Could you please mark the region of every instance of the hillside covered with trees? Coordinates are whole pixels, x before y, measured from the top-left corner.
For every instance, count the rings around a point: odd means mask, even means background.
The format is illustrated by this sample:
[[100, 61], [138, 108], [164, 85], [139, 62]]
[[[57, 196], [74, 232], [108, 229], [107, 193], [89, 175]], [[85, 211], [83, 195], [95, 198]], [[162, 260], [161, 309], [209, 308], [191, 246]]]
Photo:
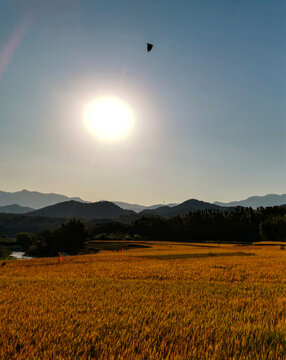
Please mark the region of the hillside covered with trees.
[[70, 253], [76, 253], [82, 249], [88, 240], [108, 240], [139, 239], [163, 241], [194, 242], [200, 242], [249, 243], [262, 240], [271, 241], [286, 241], [286, 206], [256, 209], [239, 207], [230, 212], [215, 210], [206, 210], [191, 212], [187, 215], [168, 218], [157, 216], [143, 216], [131, 222], [114, 221], [91, 224], [87, 225], [77, 219], [70, 220], [53, 229], [45, 229], [32, 234], [20, 231], [17, 235], [17, 244], [30, 254], [40, 256], [50, 256], [57, 255], [60, 250]]
[[158, 216], [141, 217], [130, 224], [126, 224], [117, 222], [97, 224], [90, 230], [92, 235], [96, 237], [107, 237], [113, 234], [126, 234], [132, 237], [136, 235], [149, 240], [193, 241], [237, 242], [250, 242], [262, 240], [277, 241], [286, 241], [286, 206], [276, 207], [260, 208], [256, 210], [249, 208], [237, 207], [234, 211], [228, 212], [217, 210], [201, 210], [190, 213], [186, 215], [165, 218]]

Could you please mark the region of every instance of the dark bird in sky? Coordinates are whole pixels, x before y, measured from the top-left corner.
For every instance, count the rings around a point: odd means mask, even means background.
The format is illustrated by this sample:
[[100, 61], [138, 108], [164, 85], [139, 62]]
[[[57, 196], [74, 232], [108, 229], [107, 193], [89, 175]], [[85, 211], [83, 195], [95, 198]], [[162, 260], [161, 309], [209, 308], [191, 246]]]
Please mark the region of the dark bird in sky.
[[6, 262], [3, 262], [1, 265], [1, 267], [5, 266], [6, 264]]
[[146, 43], [147, 47], [147, 52], [150, 52], [152, 50], [153, 46], [154, 45], [150, 43]]

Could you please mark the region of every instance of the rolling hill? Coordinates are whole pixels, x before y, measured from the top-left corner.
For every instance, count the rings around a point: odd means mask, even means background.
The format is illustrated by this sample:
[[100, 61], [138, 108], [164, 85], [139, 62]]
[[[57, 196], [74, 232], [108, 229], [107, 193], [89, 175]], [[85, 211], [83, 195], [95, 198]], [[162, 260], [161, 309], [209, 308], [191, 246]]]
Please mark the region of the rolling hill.
[[253, 196], [241, 201], [234, 201], [226, 203], [216, 201], [216, 202], [213, 203], [220, 206], [240, 206], [256, 208], [260, 207], [277, 206], [282, 205], [286, 203], [286, 194], [279, 195], [275, 194], [267, 194], [269, 195], [261, 196]]
[[21, 206], [17, 204], [10, 204], [12, 205], [0, 206], [0, 213], [20, 214], [24, 214], [33, 211], [34, 209], [30, 207], [27, 207]]
[[[130, 210], [134, 211], [138, 213], [144, 210], [150, 210], [158, 208], [163, 206], [162, 204], [158, 204], [149, 206], [146, 206], [138, 204], [132, 204], [124, 202], [116, 201], [112, 202], [117, 205], [123, 209]], [[176, 204], [170, 203], [172, 204], [167, 204], [167, 206], [172, 207], [178, 204]]]
[[72, 200], [70, 201], [63, 202], [36, 210], [29, 213], [26, 215], [37, 216], [41, 216], [63, 218], [72, 218], [99, 219], [114, 219], [124, 215], [131, 215], [135, 213], [132, 211], [122, 209], [118, 206], [111, 202], [106, 201], [102, 201], [93, 203], [84, 203]]
[[4, 234], [9, 237], [16, 237], [16, 234], [20, 232], [25, 232], [34, 233], [43, 230], [51, 229], [55, 229], [59, 227], [59, 226], [67, 221], [66, 219], [63, 219], [47, 217], [28, 216], [25, 214], [11, 214], [0, 213], [0, 236]]
[[167, 206], [160, 207], [156, 209], [150, 210], [145, 210], [140, 213], [142, 215], [157, 215], [169, 217], [180, 215], [184, 215], [187, 214], [192, 211], [212, 209], [212, 210], [231, 211], [233, 210], [233, 207], [224, 207], [195, 199], [191, 199], [173, 207]]

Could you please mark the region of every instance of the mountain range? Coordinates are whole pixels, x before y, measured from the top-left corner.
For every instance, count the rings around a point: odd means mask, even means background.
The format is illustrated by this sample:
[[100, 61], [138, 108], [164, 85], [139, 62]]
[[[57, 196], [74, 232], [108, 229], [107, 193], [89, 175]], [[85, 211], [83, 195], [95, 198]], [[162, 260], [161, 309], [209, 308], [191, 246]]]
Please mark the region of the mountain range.
[[194, 199], [185, 201], [181, 204], [172, 207], [168, 206], [164, 206], [154, 209], [146, 209], [137, 214], [131, 210], [125, 210], [111, 202], [103, 201], [92, 203], [83, 203], [71, 200], [46, 207], [27, 213], [26, 216], [37, 216], [63, 218], [74, 218], [72, 217], [87, 219], [113, 219], [125, 216], [133, 219], [141, 215], [145, 216], [152, 215], [159, 215], [165, 217], [170, 217], [187, 214], [192, 211], [209, 209], [225, 211], [233, 211], [234, 207], [223, 207]]
[[[138, 213], [144, 210], [151, 210], [164, 206], [163, 204], [159, 204], [148, 206], [141, 205], [137, 204], [131, 204], [124, 202], [114, 201], [114, 203], [123, 209], [130, 210], [131, 210]], [[175, 203], [171, 203], [166, 205], [167, 206], [172, 207], [177, 205], [179, 205]]]
[[[115, 213], [115, 217], [128, 214], [129, 213], [120, 213], [119, 209], [147, 215], [148, 214], [156, 214], [164, 216], [172, 216], [201, 209], [218, 209], [239, 206], [244, 206], [256, 208], [260, 206], [266, 207], [286, 204], [286, 194], [279, 195], [275, 194], [270, 194], [263, 196], [256, 196], [250, 197], [244, 200], [225, 203], [221, 202], [208, 203], [194, 199], [188, 200], [180, 204], [171, 203], [166, 205], [159, 204], [148, 206], [117, 201], [113, 202], [108, 202], [104, 201], [95, 203], [85, 201], [78, 197], [68, 197], [64, 195], [51, 193], [47, 194], [34, 191], [23, 190], [16, 192], [10, 192], [0, 191], [0, 212], [5, 213], [15, 213], [22, 214], [26, 213], [33, 214], [32, 210], [39, 210], [40, 214], [44, 213], [48, 216], [59, 216], [73, 214], [80, 217], [85, 216], [84, 214], [91, 214], [97, 217], [111, 218]], [[55, 208], [46, 208], [61, 203], [69, 202], [71, 201], [75, 202], [68, 205], [58, 206]], [[79, 204], [75, 205], [75, 203], [88, 204], [94, 204], [85, 208], [89, 210], [84, 210]], [[108, 213], [106, 203], [113, 204], [117, 210], [110, 205], [110, 216]], [[64, 206], [76, 209], [73, 210], [62, 209]], [[98, 209], [95, 211], [95, 206]]]
[[188, 214], [190, 212], [200, 210], [212, 210], [229, 211], [233, 211], [235, 207], [224, 207], [195, 199], [190, 199], [178, 205], [172, 207], [168, 206], [164, 206], [151, 210], [144, 210], [139, 214], [151, 214], [169, 217]]
[[62, 202], [69, 200], [73, 200], [83, 202], [83, 200], [77, 197], [72, 198], [66, 197], [68, 196], [58, 194], [50, 193], [47, 194], [34, 191], [23, 190], [15, 192], [10, 192], [0, 191], [0, 206], [3, 206], [15, 204], [22, 206], [31, 208], [36, 209], [42, 208], [46, 206], [53, 205], [57, 203]]
[[178, 205], [172, 206], [163, 206], [151, 209], [146, 209], [138, 213], [131, 210], [125, 210], [112, 202], [102, 201], [94, 203], [84, 203], [73, 201], [69, 201], [57, 204], [27, 213], [26, 215], [33, 216], [37, 216], [69, 218], [73, 217], [89, 219], [113, 219], [125, 216], [125, 218], [129, 218], [129, 220], [135, 219], [139, 216], [157, 215], [165, 217], [172, 217], [180, 215], [185, 215], [191, 212], [202, 210], [234, 211], [236, 207], [234, 206], [222, 206], [194, 199], [190, 199]]
[[[63, 201], [34, 210], [28, 206], [23, 206], [23, 203], [17, 204], [6, 204], [6, 206], [0, 206], [0, 232], [13, 237], [20, 231], [34, 232], [46, 229], [53, 229], [57, 227], [68, 219], [74, 217], [81, 218], [84, 223], [92, 224], [96, 222], [105, 222], [114, 219], [125, 222], [130, 222], [140, 218], [142, 216], [155, 216], [172, 217], [178, 215], [188, 214], [190, 212], [198, 210], [213, 209], [224, 211], [233, 211], [235, 205], [245, 204], [247, 206], [252, 205], [253, 207], [262, 206], [279, 205], [282, 203], [286, 204], [285, 195], [272, 195], [263, 197], [254, 197], [246, 199], [252, 202], [242, 201], [244, 202], [218, 203], [210, 203], [194, 199], [188, 200], [180, 204], [169, 204], [165, 206], [156, 205], [148, 207], [139, 205], [120, 202], [113, 203], [106, 201], [95, 202], [95, 203], [72, 200], [65, 196], [54, 194], [43, 194], [35, 192], [23, 191], [15, 193], [11, 201], [16, 197], [29, 203], [34, 205], [39, 206], [41, 202], [47, 203], [60, 200], [67, 199], [67, 201]], [[4, 201], [10, 200], [6, 192], [0, 192], [0, 198], [4, 194]], [[130, 210], [122, 209], [127, 206]], [[254, 200], [258, 198], [259, 202], [254, 202]], [[31, 200], [28, 199], [31, 192]], [[226, 206], [220, 206], [219, 204], [228, 205]], [[121, 207], [116, 204], [120, 203]]]
[[216, 201], [214, 204], [221, 206], [238, 206], [251, 207], [255, 209], [259, 207], [278, 206], [285, 204], [286, 204], [286, 194], [279, 195], [275, 194], [267, 194], [269, 195], [261, 196], [253, 196], [248, 198], [244, 200], [236, 201], [225, 203]]

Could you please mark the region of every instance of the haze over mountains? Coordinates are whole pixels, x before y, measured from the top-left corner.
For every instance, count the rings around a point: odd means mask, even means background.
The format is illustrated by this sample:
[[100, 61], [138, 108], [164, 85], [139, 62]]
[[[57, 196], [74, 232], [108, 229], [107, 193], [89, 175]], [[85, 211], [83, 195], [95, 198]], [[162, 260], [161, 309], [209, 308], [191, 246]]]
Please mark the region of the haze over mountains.
[[240, 206], [256, 208], [261, 206], [263, 207], [274, 206], [278, 206], [286, 204], [286, 194], [279, 195], [275, 194], [267, 194], [269, 195], [261, 196], [253, 196], [241, 201], [235, 201], [227, 203], [219, 202], [217, 201], [213, 204], [216, 204], [220, 206]]
[[[80, 202], [84, 202], [88, 203], [91, 201], [86, 201], [78, 197], [69, 197], [64, 195], [52, 193], [43, 193], [34, 191], [23, 190], [15, 192], [10, 192], [0, 191], [0, 206], [15, 205], [21, 206], [18, 208], [11, 208], [11, 213], [23, 213], [31, 211], [35, 209], [40, 209], [44, 207], [53, 205], [62, 202], [73, 200]], [[160, 204], [147, 206], [136, 204], [130, 204], [126, 202], [113, 201], [113, 203], [126, 210], [131, 210], [136, 212], [140, 212], [146, 209], [153, 209], [164, 205]], [[173, 206], [178, 204], [168, 204], [168, 206]], [[29, 209], [22, 208], [20, 207], [28, 207]], [[1, 211], [6, 212], [8, 211]]]
[[21, 206], [16, 204], [11, 204], [13, 205], [0, 206], [0, 213], [20, 214], [24, 214], [30, 212], [34, 210], [33, 208]]
[[[73, 217], [89, 219], [114, 219], [123, 216], [128, 216], [132, 217], [137, 214], [131, 210], [125, 210], [111, 202], [103, 201], [92, 203], [83, 203], [75, 201], [67, 201], [27, 213], [28, 216], [39, 216], [63, 218], [73, 218]], [[168, 206], [164, 206], [154, 209], [150, 209], [144, 210], [137, 215], [157, 215], [169, 217], [188, 214], [191, 211], [211, 209], [226, 211], [232, 211], [234, 207], [223, 207], [194, 199], [192, 199], [173, 207]]]
[[0, 206], [3, 206], [15, 204], [26, 207], [29, 207], [34, 209], [38, 209], [46, 206], [53, 205], [57, 203], [62, 202], [69, 200], [75, 200], [83, 203], [83, 200], [77, 197], [70, 198], [64, 195], [51, 193], [47, 194], [34, 191], [22, 190], [15, 192], [10, 192], [0, 191]]
[[163, 206], [152, 210], [145, 210], [140, 213], [143, 214], [151, 214], [169, 217], [188, 214], [190, 212], [200, 210], [214, 210], [227, 211], [231, 211], [235, 208], [231, 207], [221, 207], [221, 206], [202, 201], [194, 199], [190, 199], [178, 205], [171, 207], [167, 206]]
[[[138, 213], [144, 210], [148, 210], [147, 209], [151, 210], [164, 206], [163, 204], [159, 204], [148, 206], [141, 205], [137, 204], [131, 204], [124, 202], [115, 201], [114, 203], [124, 209], [134, 211]], [[175, 203], [171, 203], [166, 205], [166, 206], [172, 207], [177, 205], [179, 205]]]
[[[14, 193], [0, 192], [0, 232], [13, 237], [20, 231], [34, 232], [46, 229], [53, 229], [72, 217], [81, 218], [85, 223], [104, 222], [116, 219], [125, 222], [131, 222], [143, 216], [152, 216], [157, 215], [165, 217], [170, 217], [187, 214], [196, 210], [215, 209], [222, 211], [233, 211], [235, 205], [252, 205], [253, 207], [262, 206], [282, 205], [286, 203], [285, 195], [269, 195], [262, 197], [254, 197], [238, 202], [225, 203], [210, 203], [194, 199], [188, 200], [180, 204], [171, 204], [166, 206], [154, 205], [149, 207], [137, 204], [131, 204], [123, 202], [114, 202], [103, 201], [92, 203], [89, 202], [70, 200], [67, 196], [55, 194], [44, 194], [25, 190]], [[32, 211], [31, 205], [38, 207], [44, 203], [52, 203], [56, 201], [58, 202]], [[15, 199], [19, 200], [20, 204], [13, 203]], [[4, 207], [3, 201], [8, 202]], [[218, 204], [223, 204], [226, 206], [221, 206]], [[31, 206], [22, 206], [28, 204]], [[124, 209], [126, 207], [131, 210]]]
[[[260, 206], [266, 207], [286, 204], [286, 194], [279, 195], [275, 194], [271, 194], [263, 196], [255, 196], [239, 201], [235, 201], [227, 203], [219, 202], [210, 203], [197, 200], [196, 199], [188, 200], [180, 204], [168, 204], [165, 206], [159, 204], [148, 206], [137, 204], [130, 204], [126, 202], [121, 202], [117, 201], [113, 202], [101, 202], [93, 203], [85, 201], [78, 197], [71, 198], [64, 195], [51, 193], [47, 194], [34, 191], [23, 190], [16, 192], [8, 192], [0, 191], [0, 212], [5, 213], [15, 213], [22, 214], [27, 213], [37, 215], [32, 210], [42, 209], [39, 214], [44, 213], [48, 216], [58, 216], [61, 217], [70, 213], [81, 217], [85, 214], [92, 214], [96, 206], [98, 211], [94, 213], [97, 219], [99, 215], [99, 209], [102, 208], [102, 217], [111, 218], [114, 214], [120, 216], [119, 211], [115, 211], [110, 206], [110, 214], [106, 212], [103, 203], [107, 203], [112, 204], [122, 210], [128, 210], [144, 214], [156, 214], [164, 216], [171, 216], [183, 214], [190, 211], [209, 209], [213, 209], [228, 210], [219, 208], [226, 208], [240, 206], [244, 206], [256, 208]], [[63, 202], [67, 202], [71, 205], [64, 205], [69, 206], [73, 205], [80, 215], [76, 215], [75, 210], [63, 210], [63, 206], [58, 206], [55, 208], [43, 209]], [[93, 211], [85, 210], [78, 204], [94, 204], [85, 208]], [[75, 202], [70, 203], [71, 200]], [[49, 215], [50, 213], [54, 215]]]

